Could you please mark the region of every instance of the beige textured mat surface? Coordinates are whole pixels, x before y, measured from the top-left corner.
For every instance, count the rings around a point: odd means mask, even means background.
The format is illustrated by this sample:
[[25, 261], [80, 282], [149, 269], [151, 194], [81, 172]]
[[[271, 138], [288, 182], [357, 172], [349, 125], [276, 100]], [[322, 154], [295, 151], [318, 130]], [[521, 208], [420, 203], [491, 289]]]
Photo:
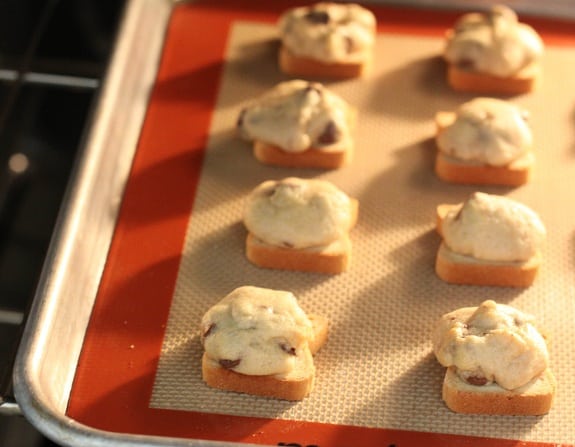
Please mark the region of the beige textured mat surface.
[[[461, 201], [478, 188], [443, 184], [433, 174], [433, 114], [438, 110], [450, 110], [473, 96], [451, 92], [444, 82], [444, 68], [437, 56], [443, 44], [437, 38], [382, 34], [378, 38], [374, 70], [368, 78], [327, 84], [356, 107], [359, 112], [354, 163], [340, 170], [328, 172], [265, 167], [254, 160], [249, 144], [234, 138], [233, 129], [241, 105], [286, 78], [276, 70], [273, 26], [250, 23], [236, 23], [230, 36], [228, 54], [202, 175], [188, 231], [152, 400], [153, 407], [375, 427], [499, 437], [532, 441], [573, 442], [575, 414], [575, 324], [574, 262], [575, 240], [575, 208], [571, 194], [575, 179], [575, 77], [566, 74], [566, 68], [574, 63], [574, 49], [549, 47], [544, 61], [545, 79], [538, 92], [510, 99], [529, 108], [536, 141], [537, 163], [533, 181], [518, 189], [491, 187], [480, 190], [512, 196], [539, 212], [549, 231], [544, 267], [532, 288], [514, 289], [447, 285], [436, 277], [432, 266], [440, 240], [434, 231], [434, 210], [437, 203]], [[560, 387], [553, 410], [545, 417], [462, 416], [450, 412], [441, 402], [440, 391], [444, 371], [431, 354], [430, 334], [435, 320], [443, 313], [462, 306], [477, 305], [487, 297], [534, 314], [548, 330], [551, 340], [551, 361]], [[202, 383], [200, 366], [201, 350], [197, 328], [203, 312], [234, 288], [246, 284], [293, 291], [306, 311], [327, 315], [331, 322], [329, 343], [316, 355], [317, 379], [313, 394], [302, 402], [294, 403], [211, 390]], [[352, 234], [354, 254], [350, 272], [336, 276], [256, 269], [245, 259], [243, 249], [245, 231], [240, 221], [244, 196], [261, 181], [291, 176], [326, 178], [360, 201], [360, 219]]]

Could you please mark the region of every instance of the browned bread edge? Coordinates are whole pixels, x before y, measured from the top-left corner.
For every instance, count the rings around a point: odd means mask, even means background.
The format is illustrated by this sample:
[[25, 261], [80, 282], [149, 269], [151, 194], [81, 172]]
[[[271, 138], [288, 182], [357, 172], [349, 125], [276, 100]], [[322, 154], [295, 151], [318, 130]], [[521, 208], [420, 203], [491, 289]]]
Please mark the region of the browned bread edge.
[[366, 74], [371, 64], [371, 60], [361, 63], [327, 63], [308, 58], [295, 55], [281, 44], [279, 51], [279, 64], [281, 71], [289, 75], [298, 76], [319, 78], [338, 79], [357, 78]]
[[255, 140], [253, 146], [253, 152], [256, 159], [262, 163], [269, 165], [288, 167], [327, 169], [336, 169], [349, 163], [353, 151], [351, 146], [342, 149], [337, 151], [331, 151], [314, 148], [301, 152], [288, 152], [276, 146], [261, 141]]
[[259, 267], [266, 268], [332, 274], [336, 274], [341, 273], [347, 270], [349, 266], [351, 257], [351, 243], [347, 235], [339, 242], [341, 248], [333, 249], [329, 246], [324, 249], [317, 248], [311, 249], [295, 249], [280, 247], [268, 244], [259, 239], [251, 233], [248, 233], [246, 240], [246, 253], [248, 260]]
[[454, 64], [448, 64], [447, 73], [447, 79], [450, 86], [457, 91], [490, 94], [516, 95], [533, 91], [537, 86], [540, 81], [541, 75], [541, 71], [538, 66], [530, 67], [517, 76], [504, 78], [478, 72], [461, 68]]
[[552, 406], [557, 387], [555, 378], [549, 367], [541, 375], [522, 387], [510, 391], [496, 385], [484, 386], [471, 385], [462, 380], [456, 373], [454, 368], [448, 368], [444, 380], [442, 390], [442, 397], [448, 407], [454, 412], [470, 414], [515, 415], [542, 415], [548, 413]]

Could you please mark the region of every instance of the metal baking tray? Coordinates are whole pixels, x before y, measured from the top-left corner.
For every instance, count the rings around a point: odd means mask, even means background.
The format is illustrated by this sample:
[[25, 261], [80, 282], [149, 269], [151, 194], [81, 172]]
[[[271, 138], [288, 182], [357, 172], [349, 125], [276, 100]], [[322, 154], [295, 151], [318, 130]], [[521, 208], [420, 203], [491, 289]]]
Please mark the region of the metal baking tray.
[[[163, 52], [173, 10], [180, 3], [166, 0], [130, 0], [127, 5], [119, 37], [97, 109], [61, 213], [32, 309], [29, 316], [14, 372], [14, 385], [17, 400], [26, 418], [48, 437], [63, 445], [76, 446], [225, 446], [270, 443], [278, 445], [316, 445], [320, 443], [340, 447], [354, 439], [354, 428], [340, 434], [330, 425], [314, 425], [313, 430], [320, 437], [306, 438], [306, 424], [292, 423], [289, 427], [281, 422], [261, 418], [211, 417], [192, 412], [175, 417], [169, 427], [161, 430], [145, 430], [147, 420], [121, 401], [130, 390], [111, 389], [106, 390], [115, 405], [108, 407], [105, 399], [97, 413], [104, 414], [109, 410], [112, 418], [121, 414], [121, 429], [100, 429], [69, 416], [70, 396], [78, 373], [77, 367], [83, 354], [89, 324], [107, 316], [95, 307], [102, 285], [107, 283], [106, 272], [130, 271], [130, 266], [114, 264], [114, 238], [117, 231], [133, 231], [137, 239], [138, 225], [147, 226], [150, 222], [133, 221], [119, 228], [126, 196], [137, 197], [139, 184], [130, 177], [140, 145], [148, 138], [141, 131], [154, 118], [147, 115], [151, 96], [158, 79], [161, 61], [172, 56]], [[546, 446], [550, 444], [499, 440], [497, 445], [478, 438], [442, 436], [438, 434], [419, 434], [396, 429], [382, 432], [380, 437], [372, 437], [378, 444], [411, 446], [424, 442], [428, 445], [461, 445], [474, 446], [510, 445]], [[575, 17], [575, 5], [559, 0], [555, 2], [517, 2], [517, 10], [567, 20]], [[130, 354], [148, 340], [142, 338], [143, 327], [131, 327], [127, 321], [117, 323], [108, 341], [123, 343]], [[200, 150], [179, 162], [190, 165], [192, 176], [198, 176], [204, 159]], [[176, 426], [183, 424], [194, 426], [197, 433], [209, 430], [221, 432], [219, 436], [190, 438]], [[471, 1], [434, 2], [433, 7], [468, 9], [474, 6]], [[216, 57], [201, 78], [219, 76], [221, 68]], [[184, 73], [163, 94], [177, 95], [180, 82], [187, 82]], [[164, 197], [139, 197], [140, 204], [150, 201], [150, 206], [157, 206]], [[205, 97], [181, 99], [204, 103], [213, 100], [209, 87]], [[243, 2], [223, 1], [230, 8], [241, 11]], [[287, 437], [259, 436], [273, 430], [284, 433]], [[153, 338], [161, 342], [163, 327], [157, 327]], [[241, 443], [232, 439], [238, 428], [242, 428]], [[433, 6], [425, 2], [409, 1], [409, 6]], [[201, 145], [204, 137], [200, 131], [193, 145]], [[136, 372], [133, 376], [134, 387], [139, 380], [147, 380]], [[187, 217], [177, 216], [179, 224], [186, 225]], [[140, 398], [146, 406], [150, 396], [146, 395]], [[112, 354], [118, 357], [123, 351], [119, 349]], [[155, 129], [155, 135], [161, 135], [162, 130]], [[147, 173], [154, 179], [154, 169]], [[278, 439], [290, 439], [286, 444]], [[106, 375], [105, 365], [100, 373]], [[135, 242], [145, 245], [146, 240]]]

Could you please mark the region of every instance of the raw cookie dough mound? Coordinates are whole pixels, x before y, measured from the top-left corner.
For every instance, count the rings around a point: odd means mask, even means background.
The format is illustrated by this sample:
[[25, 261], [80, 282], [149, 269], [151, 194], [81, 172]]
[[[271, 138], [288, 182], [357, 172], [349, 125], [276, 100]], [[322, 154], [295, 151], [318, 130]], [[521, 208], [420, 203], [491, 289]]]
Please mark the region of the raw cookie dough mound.
[[448, 368], [443, 383], [442, 397], [448, 407], [454, 412], [477, 414], [521, 415], [541, 415], [549, 412], [556, 390], [555, 378], [549, 367], [549, 356], [545, 340], [535, 326], [533, 317], [511, 307], [487, 300], [477, 307], [464, 307], [442, 316], [433, 333], [433, 351], [440, 364]]
[[454, 112], [438, 112], [435, 117], [436, 125], [436, 142], [438, 150], [435, 165], [435, 170], [439, 178], [448, 182], [462, 184], [517, 186], [524, 184], [529, 180], [534, 162], [532, 133], [528, 121], [528, 111], [506, 101], [492, 98], [476, 98], [463, 104]]
[[351, 3], [347, 4], [323, 2], [311, 6], [299, 7], [288, 10], [281, 16], [278, 24], [281, 40], [279, 55], [279, 66], [282, 71], [292, 76], [330, 78], [334, 79], [353, 78], [364, 75], [371, 65], [376, 29], [376, 20], [374, 15], [364, 7]]
[[541, 57], [545, 48], [541, 39], [533, 28], [526, 24], [519, 22], [516, 13], [504, 5], [494, 6], [488, 13], [468, 13], [462, 16], [447, 33], [445, 50], [443, 55], [448, 65], [447, 76], [448, 82], [454, 90], [472, 92], [502, 94], [519, 94], [532, 91], [541, 77]]
[[236, 289], [206, 312], [201, 321], [201, 340], [205, 351], [202, 360], [202, 379], [211, 387], [225, 390], [289, 400], [301, 400], [311, 392], [314, 383], [315, 371], [313, 356], [327, 340], [328, 322], [326, 318], [315, 315], [306, 315], [291, 292], [244, 286]]
[[255, 158], [265, 164], [288, 167], [331, 169], [338, 168], [350, 162], [354, 148], [352, 132], [355, 122], [355, 110], [341, 98], [327, 89], [321, 84], [298, 80], [293, 80], [280, 83], [271, 90], [242, 110], [237, 121], [237, 130], [242, 138], [253, 141], [253, 150]]
[[292, 177], [277, 181], [266, 181], [254, 189], [247, 198], [244, 213], [244, 223], [248, 231], [246, 243], [246, 253], [249, 260], [257, 266], [267, 268], [334, 274], [340, 273], [348, 269], [351, 257], [351, 243], [349, 232], [356, 223], [358, 211], [358, 201], [349, 197], [330, 182], [316, 179], [303, 179]]
[[436, 257], [435, 269], [438, 276], [446, 282], [460, 284], [523, 287], [531, 285], [535, 279], [542, 261], [541, 249], [546, 237], [546, 230], [538, 215], [525, 205], [505, 197], [476, 192], [465, 203], [455, 204], [442, 204], [437, 207], [437, 230], [443, 238]]

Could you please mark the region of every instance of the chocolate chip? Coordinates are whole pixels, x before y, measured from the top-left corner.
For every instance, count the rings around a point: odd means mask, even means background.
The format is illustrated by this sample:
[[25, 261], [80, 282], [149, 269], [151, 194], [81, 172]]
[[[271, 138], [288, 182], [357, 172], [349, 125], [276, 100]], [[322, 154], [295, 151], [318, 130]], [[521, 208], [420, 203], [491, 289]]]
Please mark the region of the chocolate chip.
[[345, 45], [345, 49], [348, 54], [350, 54], [354, 52], [356, 48], [355, 47], [355, 43], [353, 39], [349, 36], [345, 36], [344, 39]]
[[247, 112], [247, 108], [245, 108], [240, 111], [236, 124], [236, 127], [242, 127], [244, 123], [245, 116]]
[[236, 367], [240, 364], [241, 360], [241, 359], [232, 360], [226, 359], [221, 359], [220, 358], [219, 363], [222, 368], [228, 369], [232, 369]]
[[325, 11], [310, 10], [305, 16], [306, 20], [307, 20], [312, 23], [317, 24], [325, 24], [329, 23], [330, 19], [329, 14]]
[[470, 384], [476, 386], [482, 386], [486, 385], [488, 381], [485, 377], [479, 376], [474, 376], [472, 375], [465, 378], [465, 380]]
[[279, 343], [280, 348], [287, 354], [295, 356], [296, 354], [296, 349], [290, 345], [286, 342], [281, 342], [283, 343]]
[[262, 195], [265, 197], [272, 197], [276, 191], [276, 186], [274, 185], [262, 191]]
[[521, 326], [525, 323], [524, 319], [521, 318], [517, 316], [515, 316], [514, 319], [514, 325], [517, 326]]
[[330, 121], [325, 128], [321, 135], [318, 137], [317, 142], [322, 145], [327, 145], [336, 143], [339, 139], [339, 130], [334, 122]]
[[463, 207], [460, 207], [453, 219], [455, 221], [459, 221], [461, 219], [462, 215], [462, 213]]
[[212, 323], [205, 329], [202, 335], [202, 339], [203, 337], [204, 339], [213, 333], [217, 327], [215, 323]]
[[471, 59], [466, 58], [462, 58], [456, 62], [456, 65], [460, 68], [464, 70], [473, 70], [475, 67], [475, 61]]

